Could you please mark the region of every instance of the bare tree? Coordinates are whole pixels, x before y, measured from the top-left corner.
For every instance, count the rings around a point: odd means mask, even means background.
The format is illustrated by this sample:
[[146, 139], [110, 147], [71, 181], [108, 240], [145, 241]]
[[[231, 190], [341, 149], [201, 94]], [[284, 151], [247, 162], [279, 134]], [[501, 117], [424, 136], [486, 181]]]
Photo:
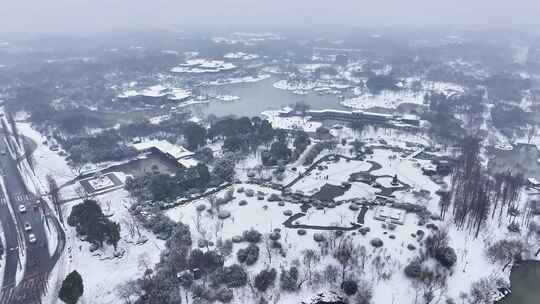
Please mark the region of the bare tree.
[[321, 258], [317, 253], [315, 250], [310, 249], [306, 249], [302, 251], [303, 257], [303, 263], [307, 272], [307, 276], [309, 281], [311, 282], [312, 278], [312, 270], [313, 266], [319, 262]]
[[365, 264], [367, 260], [368, 256], [367, 251], [365, 247], [366, 246], [360, 246], [358, 249], [358, 254], [359, 260], [361, 264], [362, 272], [363, 272], [365, 268]]
[[340, 242], [334, 253], [334, 258], [341, 264], [342, 268], [342, 280], [346, 279], [345, 278], [346, 271], [348, 267], [357, 264], [357, 248], [353, 244], [351, 237], [344, 237]]
[[535, 124], [528, 124], [527, 127], [527, 134], [528, 144], [530, 144], [533, 138], [538, 135], [538, 126]]
[[117, 295], [123, 300], [125, 304], [130, 304], [135, 303], [136, 299], [138, 299], [141, 295], [142, 297], [142, 290], [137, 281], [131, 280], [117, 286], [116, 291]]

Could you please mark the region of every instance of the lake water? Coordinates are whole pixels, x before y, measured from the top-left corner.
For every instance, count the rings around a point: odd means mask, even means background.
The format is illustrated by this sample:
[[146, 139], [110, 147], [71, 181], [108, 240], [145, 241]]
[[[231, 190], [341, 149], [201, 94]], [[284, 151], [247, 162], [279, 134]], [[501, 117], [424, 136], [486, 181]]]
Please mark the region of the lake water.
[[244, 83], [216, 86], [212, 87], [212, 89], [224, 91], [227, 94], [239, 96], [241, 100], [227, 102], [217, 101], [213, 101], [209, 103], [190, 106], [193, 112], [197, 116], [204, 117], [211, 113], [218, 116], [235, 115], [249, 117], [259, 115], [262, 111], [269, 110], [275, 110], [299, 102], [304, 102], [309, 105], [314, 109], [322, 109], [326, 108], [339, 109], [348, 109], [345, 107], [341, 106], [337, 95], [320, 95], [311, 92], [306, 95], [298, 95], [288, 91], [274, 88], [272, 84], [280, 80], [274, 77], [271, 77], [261, 81], [252, 83]]
[[500, 303], [502, 304], [536, 304], [540, 303], [540, 261], [524, 261], [517, 267], [513, 268], [510, 276], [512, 293]]
[[515, 172], [521, 172], [527, 177], [533, 177], [535, 176], [540, 177], [540, 162], [538, 161], [540, 158], [540, 152], [537, 147], [533, 145], [517, 144], [512, 151], [494, 151], [494, 159], [489, 164], [489, 169], [493, 172], [506, 172], [509, 170]]

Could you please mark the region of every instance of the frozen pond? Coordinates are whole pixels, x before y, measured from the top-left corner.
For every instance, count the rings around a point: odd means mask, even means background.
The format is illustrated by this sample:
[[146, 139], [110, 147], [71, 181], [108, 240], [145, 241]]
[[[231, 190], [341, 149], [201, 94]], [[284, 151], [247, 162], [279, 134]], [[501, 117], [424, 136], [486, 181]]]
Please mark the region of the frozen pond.
[[321, 95], [311, 92], [305, 95], [298, 95], [288, 91], [274, 88], [272, 84], [280, 80], [274, 77], [271, 77], [258, 82], [234, 84], [215, 86], [211, 87], [213, 89], [226, 91], [229, 95], [240, 96], [239, 100], [227, 102], [228, 101], [213, 101], [209, 103], [193, 105], [191, 108], [194, 114], [200, 116], [205, 116], [209, 114], [213, 114], [219, 116], [231, 115], [244, 116], [254, 116], [259, 115], [263, 110], [277, 109], [299, 102], [304, 102], [309, 105], [314, 109], [322, 109], [326, 108], [339, 109], [347, 109], [340, 104], [337, 95]]

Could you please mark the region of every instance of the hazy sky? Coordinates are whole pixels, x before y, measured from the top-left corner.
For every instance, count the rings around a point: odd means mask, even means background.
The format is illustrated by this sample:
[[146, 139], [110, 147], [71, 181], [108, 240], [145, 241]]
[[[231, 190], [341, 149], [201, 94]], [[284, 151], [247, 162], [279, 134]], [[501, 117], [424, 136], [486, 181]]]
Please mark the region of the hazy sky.
[[2, 0], [0, 6], [0, 32], [24, 32], [28, 33], [45, 32], [57, 32], [87, 30], [100, 31], [104, 30], [154, 28], [181, 29], [186, 26], [201, 26], [218, 29], [230, 27], [255, 25], [268, 28], [286, 25], [318, 25], [331, 24], [349, 26], [358, 25], [387, 26], [408, 24], [414, 26], [448, 25], [452, 26], [513, 27], [528, 24], [540, 24], [540, 0], [355, 0], [177, 0]]

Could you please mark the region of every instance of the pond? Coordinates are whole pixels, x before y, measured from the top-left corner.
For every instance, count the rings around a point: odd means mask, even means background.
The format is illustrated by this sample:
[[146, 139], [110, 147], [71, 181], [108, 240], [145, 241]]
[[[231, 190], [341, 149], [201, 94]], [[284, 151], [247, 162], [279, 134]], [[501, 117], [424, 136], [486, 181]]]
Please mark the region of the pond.
[[517, 144], [512, 151], [499, 151], [497, 150], [493, 151], [494, 157], [489, 163], [489, 169], [493, 172], [505, 172], [509, 170], [522, 173], [526, 176], [540, 176], [540, 162], [538, 161], [540, 157], [540, 152], [535, 145]]
[[191, 109], [195, 115], [204, 117], [210, 114], [221, 116], [231, 115], [244, 116], [255, 116], [266, 110], [274, 110], [303, 101], [314, 109], [323, 109], [327, 108], [338, 109], [348, 109], [340, 104], [337, 95], [320, 95], [310, 92], [305, 95], [298, 95], [288, 91], [275, 88], [272, 85], [280, 79], [275, 77], [271, 77], [258, 82], [233, 84], [210, 87], [211, 89], [220, 90], [232, 95], [239, 96], [241, 100], [233, 101], [213, 101], [209, 103], [193, 105]]
[[540, 303], [540, 261], [529, 260], [520, 263], [519, 266], [514, 266], [510, 277], [512, 293], [510, 295], [500, 302], [500, 304], [536, 304]]

